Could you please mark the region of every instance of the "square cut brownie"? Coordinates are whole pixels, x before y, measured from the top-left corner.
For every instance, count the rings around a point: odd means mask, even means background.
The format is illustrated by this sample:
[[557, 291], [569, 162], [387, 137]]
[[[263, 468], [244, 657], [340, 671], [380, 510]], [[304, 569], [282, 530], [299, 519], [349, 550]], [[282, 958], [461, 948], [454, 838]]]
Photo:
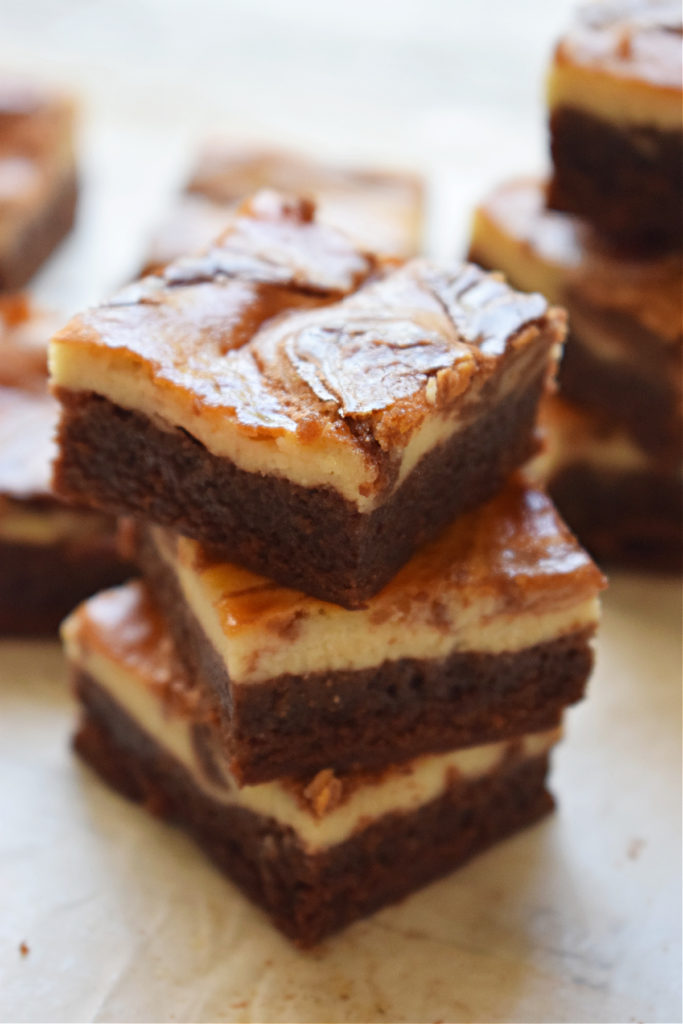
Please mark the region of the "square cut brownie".
[[424, 200], [422, 180], [415, 174], [329, 165], [304, 156], [277, 149], [233, 144], [226, 140], [215, 139], [206, 144], [200, 153], [183, 194], [168, 218], [153, 237], [146, 264], [147, 271], [153, 273], [179, 257], [205, 249], [224, 230], [238, 204], [259, 189], [270, 188], [290, 194], [303, 195], [315, 202], [320, 220], [348, 234], [360, 248], [405, 258], [417, 255], [421, 246]]
[[542, 402], [540, 421], [546, 443], [545, 450], [527, 467], [530, 477], [544, 484], [569, 524], [600, 564], [616, 565], [662, 572], [680, 572], [683, 567], [683, 473], [680, 460], [677, 465], [645, 448], [630, 434], [604, 418], [558, 396], [549, 396]]
[[549, 301], [563, 305], [569, 313], [569, 334], [558, 373], [560, 390], [565, 397], [604, 423], [625, 434], [660, 467], [680, 476], [683, 419], [682, 363], [683, 351], [683, 259], [680, 253], [648, 258], [628, 258], [604, 247], [595, 231], [578, 218], [545, 208], [543, 182], [522, 178], [502, 185], [489, 194], [475, 211], [469, 257], [484, 266], [501, 270], [515, 288], [541, 291]]
[[74, 149], [74, 108], [70, 99], [3, 74], [0, 78], [0, 291], [18, 290], [27, 282], [73, 225], [77, 195], [76, 159]]
[[51, 491], [51, 466], [55, 451], [54, 435], [58, 417], [58, 405], [47, 392], [47, 341], [58, 322], [54, 315], [33, 308], [25, 297], [0, 298], [0, 634], [21, 635], [41, 635], [55, 632], [62, 618], [81, 600], [94, 591], [125, 579], [130, 567], [119, 557], [115, 542], [115, 524], [109, 517], [86, 509], [69, 507]]
[[565, 331], [564, 312], [549, 308], [542, 296], [516, 293], [498, 277], [466, 263], [442, 267], [421, 259], [399, 266], [362, 253], [334, 229], [316, 222], [309, 204], [263, 192], [245, 206], [219, 241], [205, 255], [173, 263], [158, 277], [144, 278], [110, 302], [77, 317], [51, 341], [52, 382], [63, 407], [55, 485], [68, 498], [90, 501], [111, 512], [132, 513], [220, 548], [226, 558], [286, 585], [347, 606], [357, 606], [382, 587], [419, 546], [460, 513], [485, 501], [534, 449], [535, 412]]
[[347, 610], [282, 587], [219, 559], [196, 542], [159, 528], [137, 528], [137, 556], [148, 585], [177, 642], [178, 652], [206, 705], [217, 710], [225, 754], [236, 779], [251, 783], [328, 767], [349, 771], [376, 767], [426, 753], [479, 744], [558, 725], [565, 707], [581, 698], [592, 664], [591, 639], [599, 617], [598, 592], [604, 584], [600, 573], [557, 516], [547, 496], [515, 480], [486, 505], [461, 517], [424, 548], [362, 610]]
[[550, 72], [548, 86], [551, 144], [554, 171], [549, 190], [549, 205], [587, 218], [594, 227], [617, 245], [632, 248], [680, 248], [683, 240], [681, 209], [683, 205], [683, 124], [682, 13], [680, 0], [609, 0], [585, 5], [579, 9], [574, 24], [558, 44]]
[[549, 752], [560, 736], [556, 729], [415, 759], [397, 768], [386, 766], [374, 773], [339, 774], [326, 769], [308, 778], [284, 779], [238, 788], [211, 726], [198, 710], [201, 703], [191, 682], [178, 665], [170, 639], [142, 586], [134, 583], [94, 597], [75, 612], [63, 626], [63, 636], [81, 710], [81, 724], [75, 740], [76, 751], [116, 790], [183, 828], [215, 863], [253, 900], [265, 910], [279, 929], [302, 946], [311, 946], [330, 933], [442, 876], [477, 852], [549, 812], [553, 801], [545, 787]]

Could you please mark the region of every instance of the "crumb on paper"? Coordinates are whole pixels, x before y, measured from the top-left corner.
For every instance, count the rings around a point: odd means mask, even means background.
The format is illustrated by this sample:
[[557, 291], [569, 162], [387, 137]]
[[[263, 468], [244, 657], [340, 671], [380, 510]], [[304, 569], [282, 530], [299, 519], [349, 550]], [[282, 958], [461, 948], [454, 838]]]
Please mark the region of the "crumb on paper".
[[28, 945], [25, 941], [22, 941], [19, 946], [19, 951], [22, 957], [26, 957], [29, 953], [30, 949]]
[[627, 857], [631, 860], [636, 860], [646, 845], [646, 839], [636, 837], [631, 840], [627, 849]]

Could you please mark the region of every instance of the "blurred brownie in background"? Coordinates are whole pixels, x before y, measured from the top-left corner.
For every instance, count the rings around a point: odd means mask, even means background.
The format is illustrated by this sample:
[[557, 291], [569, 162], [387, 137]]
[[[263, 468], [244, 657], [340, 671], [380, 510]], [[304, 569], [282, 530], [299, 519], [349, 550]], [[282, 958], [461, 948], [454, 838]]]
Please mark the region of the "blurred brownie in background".
[[554, 170], [549, 189], [549, 206], [584, 217], [612, 243], [633, 249], [663, 249], [680, 247], [683, 240], [683, 80], [681, 36], [683, 17], [680, 0], [613, 0], [581, 6], [571, 27], [556, 47], [548, 82], [551, 147]]
[[153, 237], [145, 268], [150, 273], [183, 256], [203, 249], [222, 232], [239, 202], [261, 188], [271, 188], [290, 194], [304, 196], [315, 202], [320, 220], [347, 233], [359, 248], [404, 258], [416, 255], [421, 249], [424, 212], [423, 181], [416, 175], [404, 172], [349, 167], [319, 162], [309, 157], [273, 148], [233, 144], [225, 140], [212, 140], [202, 149], [183, 193], [172, 212]]
[[0, 635], [43, 635], [55, 632], [60, 621], [81, 599], [104, 586], [125, 579], [129, 571], [115, 550], [115, 520], [101, 514], [67, 505], [52, 493], [51, 480], [57, 405], [47, 391], [46, 351], [50, 334], [60, 323], [54, 315], [33, 309], [25, 296], [0, 299]]
[[569, 334], [559, 372], [561, 399], [546, 400], [543, 421], [549, 448], [537, 466], [545, 475], [551, 492], [565, 517], [598, 560], [675, 570], [681, 565], [681, 503], [683, 411], [682, 383], [683, 329], [682, 256], [677, 252], [647, 257], [627, 257], [607, 246], [601, 236], [583, 220], [545, 207], [545, 186], [540, 180], [520, 179], [499, 186], [484, 199], [475, 212], [469, 255], [484, 266], [501, 269], [516, 288], [541, 291], [549, 300], [565, 306], [569, 314]]
[[78, 189], [74, 137], [74, 105], [68, 97], [0, 73], [0, 291], [11, 291], [23, 287], [73, 226]]

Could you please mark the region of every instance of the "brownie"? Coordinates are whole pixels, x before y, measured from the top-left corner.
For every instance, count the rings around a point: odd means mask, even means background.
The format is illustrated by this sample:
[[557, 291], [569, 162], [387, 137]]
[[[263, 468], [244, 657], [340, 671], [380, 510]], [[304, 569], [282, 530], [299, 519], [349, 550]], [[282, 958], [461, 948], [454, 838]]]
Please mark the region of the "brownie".
[[549, 78], [549, 111], [553, 172], [549, 189], [549, 205], [585, 218], [601, 233], [618, 246], [638, 251], [680, 249], [683, 242], [681, 210], [683, 206], [683, 83], [681, 34], [683, 21], [679, 0], [611, 0], [581, 6], [574, 23], [557, 47]]
[[469, 255], [483, 265], [502, 270], [516, 288], [541, 290], [549, 300], [563, 305], [569, 313], [569, 332], [558, 374], [560, 391], [569, 401], [630, 435], [633, 443], [674, 472], [680, 465], [683, 430], [683, 266], [681, 253], [635, 258], [605, 247], [601, 237], [578, 218], [545, 208], [544, 182], [536, 179], [515, 179], [496, 188], [479, 204], [474, 216]]
[[59, 322], [55, 315], [34, 307], [25, 296], [0, 297], [0, 635], [43, 635], [54, 633], [63, 617], [83, 598], [101, 588], [126, 579], [132, 567], [119, 556], [115, 540], [115, 523], [110, 517], [88, 509], [73, 507], [56, 497], [51, 488], [51, 467], [55, 452], [54, 437], [58, 413], [57, 403], [47, 392], [47, 339]]
[[516, 293], [499, 278], [468, 264], [437, 265], [421, 259], [399, 266], [358, 251], [342, 234], [314, 219], [311, 205], [263, 192], [241, 210], [226, 233], [205, 255], [172, 264], [161, 276], [145, 278], [112, 301], [76, 318], [52, 339], [52, 379], [63, 408], [55, 480], [59, 493], [115, 513], [132, 513], [218, 547], [227, 559], [309, 594], [350, 607], [359, 606], [388, 581], [417, 548], [457, 516], [495, 495], [511, 472], [533, 452], [536, 409], [564, 334], [564, 315], [539, 296]]
[[79, 753], [109, 784], [158, 815], [181, 826], [229, 878], [268, 913], [276, 926], [301, 946], [310, 947], [329, 934], [449, 872], [478, 851], [540, 817], [553, 806], [545, 785], [549, 751], [560, 736], [557, 730], [518, 737], [512, 740], [416, 759], [398, 769], [388, 766], [374, 773], [338, 774], [326, 769], [309, 778], [279, 780], [238, 789], [213, 740], [211, 725], [200, 715], [193, 685], [179, 671], [170, 642], [141, 587], [134, 584], [93, 598], [66, 622], [63, 632], [83, 718], [74, 743]]
[[180, 657], [206, 703], [218, 711], [224, 750], [236, 779], [247, 784], [326, 767], [355, 770], [406, 760], [419, 754], [454, 749], [553, 727], [559, 723], [564, 708], [582, 697], [593, 659], [590, 641], [599, 617], [597, 594], [605, 581], [540, 492], [515, 481], [484, 507], [464, 516], [418, 553], [364, 610], [349, 611], [285, 588], [218, 559], [197, 543], [160, 529], [135, 529], [137, 560], [176, 641]]
[[20, 290], [44, 262], [73, 225], [78, 191], [74, 138], [74, 107], [69, 98], [2, 74], [0, 78], [0, 291]]
[[404, 172], [375, 170], [328, 164], [283, 150], [256, 146], [231, 144], [228, 140], [213, 139], [202, 147], [185, 188], [167, 219], [155, 233], [147, 256], [146, 272], [155, 272], [181, 256], [202, 250], [223, 232], [239, 203], [258, 189], [271, 188], [291, 194], [306, 196], [315, 202], [320, 220], [345, 232], [361, 247], [405, 258], [416, 255], [421, 247], [424, 199], [422, 181], [418, 176]]

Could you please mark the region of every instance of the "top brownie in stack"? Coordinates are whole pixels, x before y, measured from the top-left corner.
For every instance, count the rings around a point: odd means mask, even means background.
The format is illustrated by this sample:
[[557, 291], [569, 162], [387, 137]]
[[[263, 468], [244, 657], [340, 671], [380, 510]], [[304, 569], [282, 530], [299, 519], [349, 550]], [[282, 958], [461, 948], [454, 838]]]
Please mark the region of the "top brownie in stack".
[[618, 247], [658, 249], [680, 247], [682, 241], [683, 163], [682, 17], [680, 0], [610, 0], [581, 7], [573, 26], [557, 46], [549, 80], [551, 146], [554, 169], [549, 191], [550, 206], [582, 216]]
[[233, 144], [217, 138], [203, 147], [183, 194], [166, 220], [153, 237], [146, 263], [147, 272], [153, 272], [187, 253], [201, 251], [223, 231], [238, 203], [261, 188], [272, 188], [291, 194], [303, 195], [315, 202], [318, 219], [347, 233], [358, 246], [402, 258], [416, 255], [420, 248], [423, 217], [423, 186], [419, 177], [405, 172], [369, 170], [328, 164], [285, 151], [268, 148]]
[[74, 144], [74, 108], [69, 99], [0, 74], [0, 291], [20, 289], [26, 283], [72, 226], [77, 196], [77, 183]]
[[224, 235], [202, 256], [174, 263], [160, 276], [143, 279], [110, 302], [76, 318], [52, 339], [52, 380], [63, 406], [55, 480], [61, 493], [118, 512], [129, 512], [218, 547], [226, 558], [284, 584], [351, 608], [379, 590], [421, 544], [462, 512], [487, 500], [533, 451], [535, 412], [564, 333], [565, 318], [539, 295], [517, 294], [498, 277], [466, 263], [442, 267], [420, 259], [398, 267], [357, 250], [344, 235], [315, 221], [311, 204], [264, 192], [244, 206]]

